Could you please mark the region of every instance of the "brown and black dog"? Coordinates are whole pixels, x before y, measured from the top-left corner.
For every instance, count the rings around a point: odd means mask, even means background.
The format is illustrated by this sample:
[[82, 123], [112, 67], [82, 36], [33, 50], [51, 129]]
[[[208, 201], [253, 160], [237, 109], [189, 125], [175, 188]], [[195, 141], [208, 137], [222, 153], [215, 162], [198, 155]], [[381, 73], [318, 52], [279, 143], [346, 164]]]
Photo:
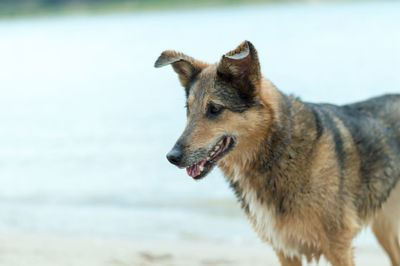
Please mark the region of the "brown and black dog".
[[269, 81], [262, 76], [256, 50], [250, 42], [245, 41], [234, 50], [224, 55], [217, 64], [208, 64], [174, 51], [164, 51], [154, 65], [159, 67], [171, 64], [186, 92], [187, 104], [187, 124], [183, 133], [167, 156], [170, 162], [186, 170], [195, 180], [204, 177], [217, 165], [221, 168], [259, 237], [264, 241], [269, 242], [277, 253], [282, 265], [300, 265], [304, 256], [310, 261], [323, 255], [335, 266], [354, 265], [352, 241], [362, 227], [370, 224], [378, 240], [389, 256], [393, 265], [400, 266], [400, 249], [398, 240], [400, 216], [400, 186], [398, 181], [400, 177], [400, 95], [387, 95], [352, 104], [342, 106], [307, 103], [282, 93]]

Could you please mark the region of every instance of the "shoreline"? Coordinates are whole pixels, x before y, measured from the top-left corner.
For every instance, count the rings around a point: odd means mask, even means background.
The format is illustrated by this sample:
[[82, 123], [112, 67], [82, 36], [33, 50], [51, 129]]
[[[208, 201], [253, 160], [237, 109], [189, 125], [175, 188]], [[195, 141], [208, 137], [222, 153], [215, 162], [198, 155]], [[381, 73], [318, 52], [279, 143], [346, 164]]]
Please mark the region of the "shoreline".
[[51, 5], [33, 4], [18, 4], [14, 5], [0, 4], [0, 20], [51, 17], [76, 16], [122, 14], [156, 12], [182, 10], [180, 11], [215, 8], [224, 8], [257, 6], [258, 5], [264, 6], [288, 4], [318, 4], [341, 3], [351, 3], [376, 2], [376, 0], [348, 0], [344, 1], [338, 0], [284, 0], [280, 1], [276, 0], [237, 0], [233, 1], [225, 0], [215, 1], [209, 0], [205, 0], [200, 3], [194, 0], [188, 1], [172, 0], [168, 1], [156, 0], [154, 1], [134, 2], [124, 1], [116, 1], [109, 3], [99, 3], [95, 4], [81, 3]]
[[[201, 265], [205, 266], [222, 265], [238, 266], [243, 265], [279, 265], [278, 259], [270, 246], [262, 243], [219, 243], [203, 241], [161, 241], [106, 238], [95, 237], [36, 233], [26, 233], [16, 232], [10, 233], [0, 232], [0, 239], [0, 265], [15, 266], [51, 266], [55, 265], [60, 266], [74, 265], [91, 266], [103, 266], [166, 265]], [[355, 259], [356, 265], [364, 265], [368, 266], [379, 265], [390, 265], [383, 251], [372, 245], [363, 245], [355, 248]], [[327, 265], [326, 261], [322, 258], [319, 265]], [[316, 265], [314, 261], [311, 265]]]

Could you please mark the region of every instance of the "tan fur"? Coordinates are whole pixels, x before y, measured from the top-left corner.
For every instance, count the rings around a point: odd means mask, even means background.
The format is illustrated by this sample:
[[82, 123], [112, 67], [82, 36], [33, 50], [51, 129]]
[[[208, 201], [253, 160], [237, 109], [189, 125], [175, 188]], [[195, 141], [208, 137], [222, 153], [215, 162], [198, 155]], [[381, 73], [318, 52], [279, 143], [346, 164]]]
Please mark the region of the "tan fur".
[[[231, 136], [236, 145], [217, 162], [237, 196], [259, 238], [273, 246], [283, 266], [301, 266], [301, 260], [303, 256], [309, 261], [315, 259], [317, 262], [322, 254], [334, 266], [354, 266], [352, 241], [362, 227], [371, 223], [376, 237], [391, 259], [393, 266], [400, 266], [399, 225], [400, 225], [400, 182], [396, 173], [400, 173], [400, 168], [393, 164], [400, 156], [395, 148], [391, 149], [391, 145], [400, 145], [394, 141], [397, 132], [393, 131], [392, 138], [385, 136], [382, 125], [393, 124], [396, 103], [388, 104], [384, 111], [394, 109], [376, 120], [369, 119], [377, 137], [372, 140], [380, 142], [376, 145], [377, 154], [385, 152], [374, 161], [368, 161], [374, 155], [367, 149], [376, 143], [369, 143], [368, 134], [358, 138], [358, 142], [366, 141], [366, 144], [357, 143], [357, 133], [349, 122], [346, 126], [344, 113], [332, 106], [314, 108], [293, 97], [284, 96], [269, 80], [262, 78], [256, 50], [250, 42], [244, 42], [234, 50], [224, 55], [218, 64], [207, 64], [173, 51], [163, 52], [155, 66], [172, 64], [187, 92], [188, 124], [174, 148], [183, 149], [185, 154], [194, 156], [182, 167], [187, 167], [204, 159], [221, 136]], [[206, 117], [210, 104], [227, 105], [217, 118]], [[366, 161], [374, 166], [372, 168], [366, 168]], [[345, 110], [348, 112], [356, 112], [354, 107]], [[364, 169], [373, 170], [372, 177]], [[322, 130], [321, 121], [325, 122]], [[247, 100], [247, 106], [242, 103]]]
[[372, 229], [378, 241], [389, 256], [390, 259], [393, 266], [400, 266], [400, 251], [399, 240], [400, 218], [400, 183], [397, 183], [396, 188], [392, 191], [391, 195], [380, 211], [376, 215], [373, 221], [372, 225]]
[[[348, 209], [344, 225], [339, 220], [328, 228], [323, 228], [327, 222], [323, 220], [336, 221], [332, 212], [342, 207], [337, 205], [334, 196], [337, 192], [338, 169], [337, 160], [334, 156], [331, 136], [324, 135], [316, 148], [315, 156], [311, 161], [311, 172], [307, 175], [298, 174], [295, 182], [302, 178], [310, 180], [313, 191], [310, 191], [310, 198], [298, 199], [295, 205], [299, 207], [292, 215], [279, 219], [271, 214], [271, 210], [261, 204], [256, 198], [253, 192], [261, 185], [261, 178], [241, 178], [237, 176], [244, 176], [250, 171], [249, 164], [243, 161], [243, 154], [251, 153], [248, 147], [258, 147], [254, 144], [248, 143], [257, 140], [257, 136], [247, 137], [243, 145], [238, 147], [224, 158], [220, 163], [220, 167], [228, 178], [236, 179], [244, 189], [243, 193], [250, 204], [249, 218], [255, 230], [260, 238], [271, 243], [279, 253], [283, 265], [300, 265], [298, 258], [303, 254], [309, 258], [313, 257], [318, 259], [322, 252], [335, 265], [351, 265], [352, 258], [351, 241], [360, 228], [357, 221], [355, 210]], [[265, 81], [265, 88], [269, 91], [265, 91], [261, 94], [269, 100], [271, 108], [278, 108], [279, 104], [274, 103], [280, 99], [279, 93], [275, 88], [271, 87], [269, 82]], [[310, 205], [314, 198], [324, 198], [323, 205]], [[268, 113], [281, 113], [275, 109]], [[262, 132], [261, 128], [250, 130]], [[289, 191], [292, 184], [286, 184]], [[303, 173], [307, 173], [306, 168]], [[327, 229], [329, 234], [326, 234]]]
[[300, 259], [298, 258], [289, 258], [285, 256], [282, 252], [277, 252], [277, 255], [282, 266], [301, 266], [302, 264]]
[[[201, 147], [212, 145], [215, 139], [209, 137], [211, 135], [215, 136], [224, 134], [234, 130], [238, 137], [242, 139], [234, 149], [238, 152], [228, 154], [227, 157], [232, 155], [236, 158], [232, 158], [234, 161], [246, 164], [246, 162], [251, 161], [253, 152], [253, 151], [248, 148], [253, 146], [258, 139], [261, 145], [262, 139], [261, 135], [268, 130], [269, 124], [272, 119], [272, 111], [271, 107], [266, 105], [265, 108], [257, 112], [249, 112], [244, 118], [242, 115], [231, 112], [226, 112], [222, 114], [221, 121], [216, 125], [212, 120], [211, 122], [205, 119], [199, 119], [198, 125], [191, 135], [191, 139], [196, 141], [190, 141], [190, 144], [187, 148], [188, 151], [195, 150]], [[194, 106], [193, 101], [195, 92], [201, 90], [209, 84], [200, 83], [195, 87], [193, 88], [193, 92], [189, 97], [187, 103], [190, 112], [195, 112], [204, 113], [206, 108], [206, 103], [210, 101], [218, 103], [218, 99], [212, 98], [211, 94], [206, 95], [202, 105]], [[211, 65], [202, 72], [199, 78], [201, 80], [202, 76], [212, 76], [215, 71], [216, 65]], [[258, 121], [250, 125], [249, 125], [247, 121]], [[191, 118], [189, 115], [187, 124], [191, 123]], [[209, 78], [208, 81], [212, 82], [213, 78]], [[246, 161], [242, 159], [246, 157]]]

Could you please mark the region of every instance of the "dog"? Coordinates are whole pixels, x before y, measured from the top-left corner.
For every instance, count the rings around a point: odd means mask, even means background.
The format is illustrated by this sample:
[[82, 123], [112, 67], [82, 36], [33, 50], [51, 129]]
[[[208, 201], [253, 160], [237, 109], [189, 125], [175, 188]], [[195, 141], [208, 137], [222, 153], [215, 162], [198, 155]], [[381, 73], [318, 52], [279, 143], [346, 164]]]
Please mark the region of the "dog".
[[250, 41], [245, 41], [235, 49], [222, 56], [218, 63], [210, 64], [199, 61], [182, 53], [170, 50], [163, 52], [155, 63], [155, 67], [172, 65], [186, 93], [187, 124], [182, 134], [167, 156], [168, 161], [181, 168], [186, 168], [188, 175], [197, 180], [203, 178], [216, 166], [221, 169], [260, 239], [271, 244], [282, 265], [301, 265], [304, 257], [310, 262], [323, 256], [334, 266], [354, 266], [352, 240], [363, 227], [370, 225], [377, 239], [390, 258], [392, 265], [400, 266], [399, 228], [400, 218], [400, 186], [398, 181], [400, 177], [400, 95], [396, 94], [381, 96], [357, 103], [339, 106], [330, 104], [317, 104], [305, 102], [281, 92], [269, 81], [262, 76], [257, 51]]

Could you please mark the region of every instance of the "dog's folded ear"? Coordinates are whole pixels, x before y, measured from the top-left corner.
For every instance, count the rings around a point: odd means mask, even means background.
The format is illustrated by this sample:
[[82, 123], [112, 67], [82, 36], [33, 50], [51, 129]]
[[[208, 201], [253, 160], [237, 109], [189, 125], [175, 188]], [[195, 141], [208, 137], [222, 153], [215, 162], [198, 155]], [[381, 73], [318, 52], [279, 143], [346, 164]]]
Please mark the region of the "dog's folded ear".
[[186, 92], [186, 96], [188, 96], [191, 85], [194, 79], [202, 70], [208, 66], [208, 64], [197, 60], [182, 53], [170, 50], [167, 50], [162, 53], [156, 61], [154, 66], [157, 68], [171, 64], [174, 70], [178, 75], [180, 81]]
[[237, 87], [241, 96], [245, 98], [249, 98], [253, 97], [255, 93], [255, 89], [259, 84], [262, 77], [260, 69], [260, 65], [256, 49], [254, 47], [249, 41], [244, 41], [234, 50], [229, 52], [223, 56], [218, 65], [217, 69], [217, 73], [219, 77], [228, 82], [231, 82], [234, 87]]

